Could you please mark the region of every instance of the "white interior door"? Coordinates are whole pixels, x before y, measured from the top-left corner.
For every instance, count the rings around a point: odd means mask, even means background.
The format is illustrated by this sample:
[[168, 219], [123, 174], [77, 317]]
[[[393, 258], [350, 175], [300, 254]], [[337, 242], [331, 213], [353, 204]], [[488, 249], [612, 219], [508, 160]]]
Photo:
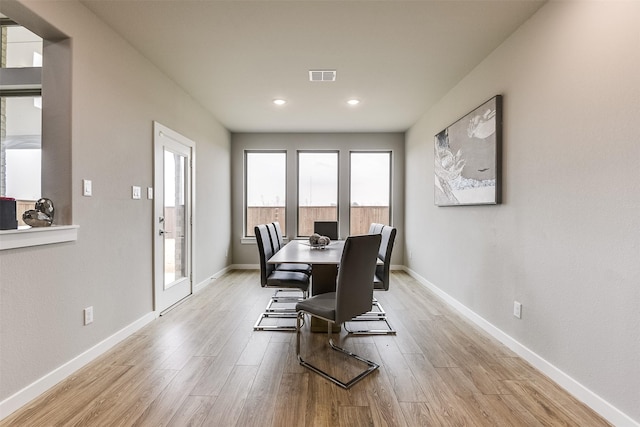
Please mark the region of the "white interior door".
[[193, 197], [193, 159], [195, 147], [194, 142], [154, 121], [154, 180], [155, 192], [154, 215], [154, 282], [155, 310], [161, 313], [192, 294], [192, 243], [193, 223], [192, 219]]

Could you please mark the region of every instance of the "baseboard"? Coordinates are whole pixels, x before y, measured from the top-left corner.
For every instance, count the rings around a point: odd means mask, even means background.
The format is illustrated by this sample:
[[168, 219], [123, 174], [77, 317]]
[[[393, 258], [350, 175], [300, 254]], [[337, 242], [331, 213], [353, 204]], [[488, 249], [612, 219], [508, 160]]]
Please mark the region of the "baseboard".
[[405, 267], [404, 270], [421, 284], [427, 288], [464, 316], [493, 337], [505, 345], [555, 382], [583, 403], [595, 411], [609, 422], [616, 426], [640, 427], [640, 423], [635, 421], [612, 405], [546, 360], [492, 324], [411, 269]]
[[236, 270], [259, 270], [260, 268], [259, 264], [233, 264], [231, 269]]
[[202, 290], [217, 279], [233, 269], [231, 265], [229, 265], [224, 268], [210, 277], [200, 282], [194, 286], [193, 291], [194, 294]]
[[158, 317], [155, 312], [150, 312], [114, 334], [47, 374], [1, 402], [0, 403], [0, 420], [5, 418], [69, 376], [113, 347]]

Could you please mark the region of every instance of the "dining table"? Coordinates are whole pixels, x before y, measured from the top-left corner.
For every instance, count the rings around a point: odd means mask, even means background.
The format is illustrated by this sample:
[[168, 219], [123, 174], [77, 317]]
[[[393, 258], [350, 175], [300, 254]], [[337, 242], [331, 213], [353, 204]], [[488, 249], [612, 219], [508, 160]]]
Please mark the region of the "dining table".
[[[344, 246], [344, 240], [331, 241], [328, 245], [321, 246], [313, 245], [308, 240], [291, 240], [268, 260], [268, 264], [281, 264], [286, 263], [309, 264], [312, 266], [311, 273], [311, 296], [329, 292], [334, 292], [336, 289], [337, 274]], [[312, 332], [327, 332], [327, 321], [313, 317], [311, 319], [310, 328]], [[332, 325], [332, 333], [338, 333], [341, 329], [340, 325]]]
[[[339, 240], [331, 241], [328, 245], [320, 246], [315, 246], [306, 240], [291, 240], [270, 258], [267, 262], [270, 264], [279, 264], [288, 263], [309, 264], [312, 266], [311, 275], [311, 296], [336, 291], [336, 283], [338, 272], [338, 268], [341, 261], [342, 253], [344, 248], [345, 240]], [[314, 332], [327, 332], [326, 322], [316, 318], [312, 318], [311, 329]], [[334, 333], [340, 331], [340, 326], [336, 325], [333, 329]], [[381, 263], [380, 259], [377, 263]]]
[[308, 264], [312, 265], [311, 282], [311, 295], [316, 295], [335, 291], [338, 267], [340, 263], [345, 241], [341, 240], [331, 241], [328, 245], [322, 246], [317, 246], [311, 245], [307, 240], [291, 240], [268, 260], [268, 264], [281, 264], [285, 263], [304, 264]]

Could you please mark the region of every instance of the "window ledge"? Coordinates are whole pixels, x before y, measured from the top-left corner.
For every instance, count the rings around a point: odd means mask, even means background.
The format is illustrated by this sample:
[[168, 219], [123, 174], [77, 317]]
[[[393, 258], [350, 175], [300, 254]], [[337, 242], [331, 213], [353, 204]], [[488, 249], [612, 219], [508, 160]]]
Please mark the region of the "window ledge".
[[[241, 244], [245, 245], [246, 244], [250, 244], [255, 245], [257, 241], [255, 237], [244, 237], [242, 238], [241, 239]], [[286, 238], [284, 238], [283, 241], [285, 244], [288, 243], [290, 239]]]
[[16, 230], [0, 230], [0, 250], [12, 249], [59, 243], [72, 241], [76, 241], [79, 227], [78, 225], [54, 225], [49, 227], [21, 227]]

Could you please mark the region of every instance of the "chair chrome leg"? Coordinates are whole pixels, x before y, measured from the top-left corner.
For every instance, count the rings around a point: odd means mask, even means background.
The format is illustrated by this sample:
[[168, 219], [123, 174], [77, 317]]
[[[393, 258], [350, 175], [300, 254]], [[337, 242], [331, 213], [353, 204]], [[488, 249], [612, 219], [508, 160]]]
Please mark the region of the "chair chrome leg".
[[368, 375], [377, 369], [379, 365], [340, 347], [335, 344], [332, 337], [332, 322], [327, 322], [327, 330], [329, 343], [332, 349], [332, 350], [340, 352], [367, 365], [367, 368], [351, 379], [345, 382], [341, 381], [323, 370], [303, 360], [300, 353], [300, 339], [301, 319], [304, 313], [299, 311], [296, 326], [296, 353], [299, 363], [303, 366], [315, 372], [326, 379], [343, 388], [348, 389]]
[[[262, 322], [266, 319], [293, 319], [297, 317], [297, 313], [294, 307], [279, 307], [275, 308], [271, 306], [275, 303], [286, 303], [293, 304], [299, 301], [306, 299], [308, 295], [307, 291], [295, 289], [277, 289], [269, 301], [263, 313], [260, 314], [253, 328], [255, 331], [295, 331], [296, 329], [295, 325], [262, 325]], [[301, 292], [302, 296], [278, 296], [278, 292]]]
[[[276, 289], [274, 293], [270, 299], [265, 309], [265, 312], [270, 312], [277, 313], [288, 312], [295, 313], [295, 307], [288, 308], [284, 307], [273, 307], [274, 303], [290, 304], [294, 304], [298, 302], [307, 298], [307, 292], [295, 289]], [[284, 292], [292, 293], [301, 292], [302, 296], [295, 295], [279, 296], [279, 293], [286, 293]]]
[[[379, 311], [372, 310], [359, 316], [355, 317], [348, 322], [345, 322], [344, 327], [348, 334], [355, 335], [396, 335], [396, 330], [391, 325], [388, 320], [386, 312], [378, 301], [374, 297], [372, 308], [376, 306]], [[386, 326], [386, 329], [371, 329], [353, 330], [349, 329], [347, 323], [354, 322], [364, 322], [362, 321], [377, 322], [384, 322]]]
[[[348, 334], [353, 335], [395, 335], [397, 332], [391, 325], [388, 320], [385, 315], [385, 317], [373, 318], [362, 318], [360, 317], [352, 319], [349, 321], [344, 323], [344, 328]], [[347, 323], [352, 322], [360, 322], [363, 321], [370, 321], [384, 322], [387, 328], [388, 329], [367, 329], [355, 330], [349, 329]]]
[[266, 319], [293, 319], [297, 316], [295, 312], [286, 312], [288, 313], [280, 312], [262, 312], [259, 316], [253, 328], [256, 331], [295, 331], [296, 329], [295, 325], [290, 326], [286, 325], [262, 325], [262, 321]]
[[375, 317], [386, 317], [386, 312], [380, 303], [375, 297], [372, 302], [372, 309], [369, 311], [357, 317], [377, 318]]

